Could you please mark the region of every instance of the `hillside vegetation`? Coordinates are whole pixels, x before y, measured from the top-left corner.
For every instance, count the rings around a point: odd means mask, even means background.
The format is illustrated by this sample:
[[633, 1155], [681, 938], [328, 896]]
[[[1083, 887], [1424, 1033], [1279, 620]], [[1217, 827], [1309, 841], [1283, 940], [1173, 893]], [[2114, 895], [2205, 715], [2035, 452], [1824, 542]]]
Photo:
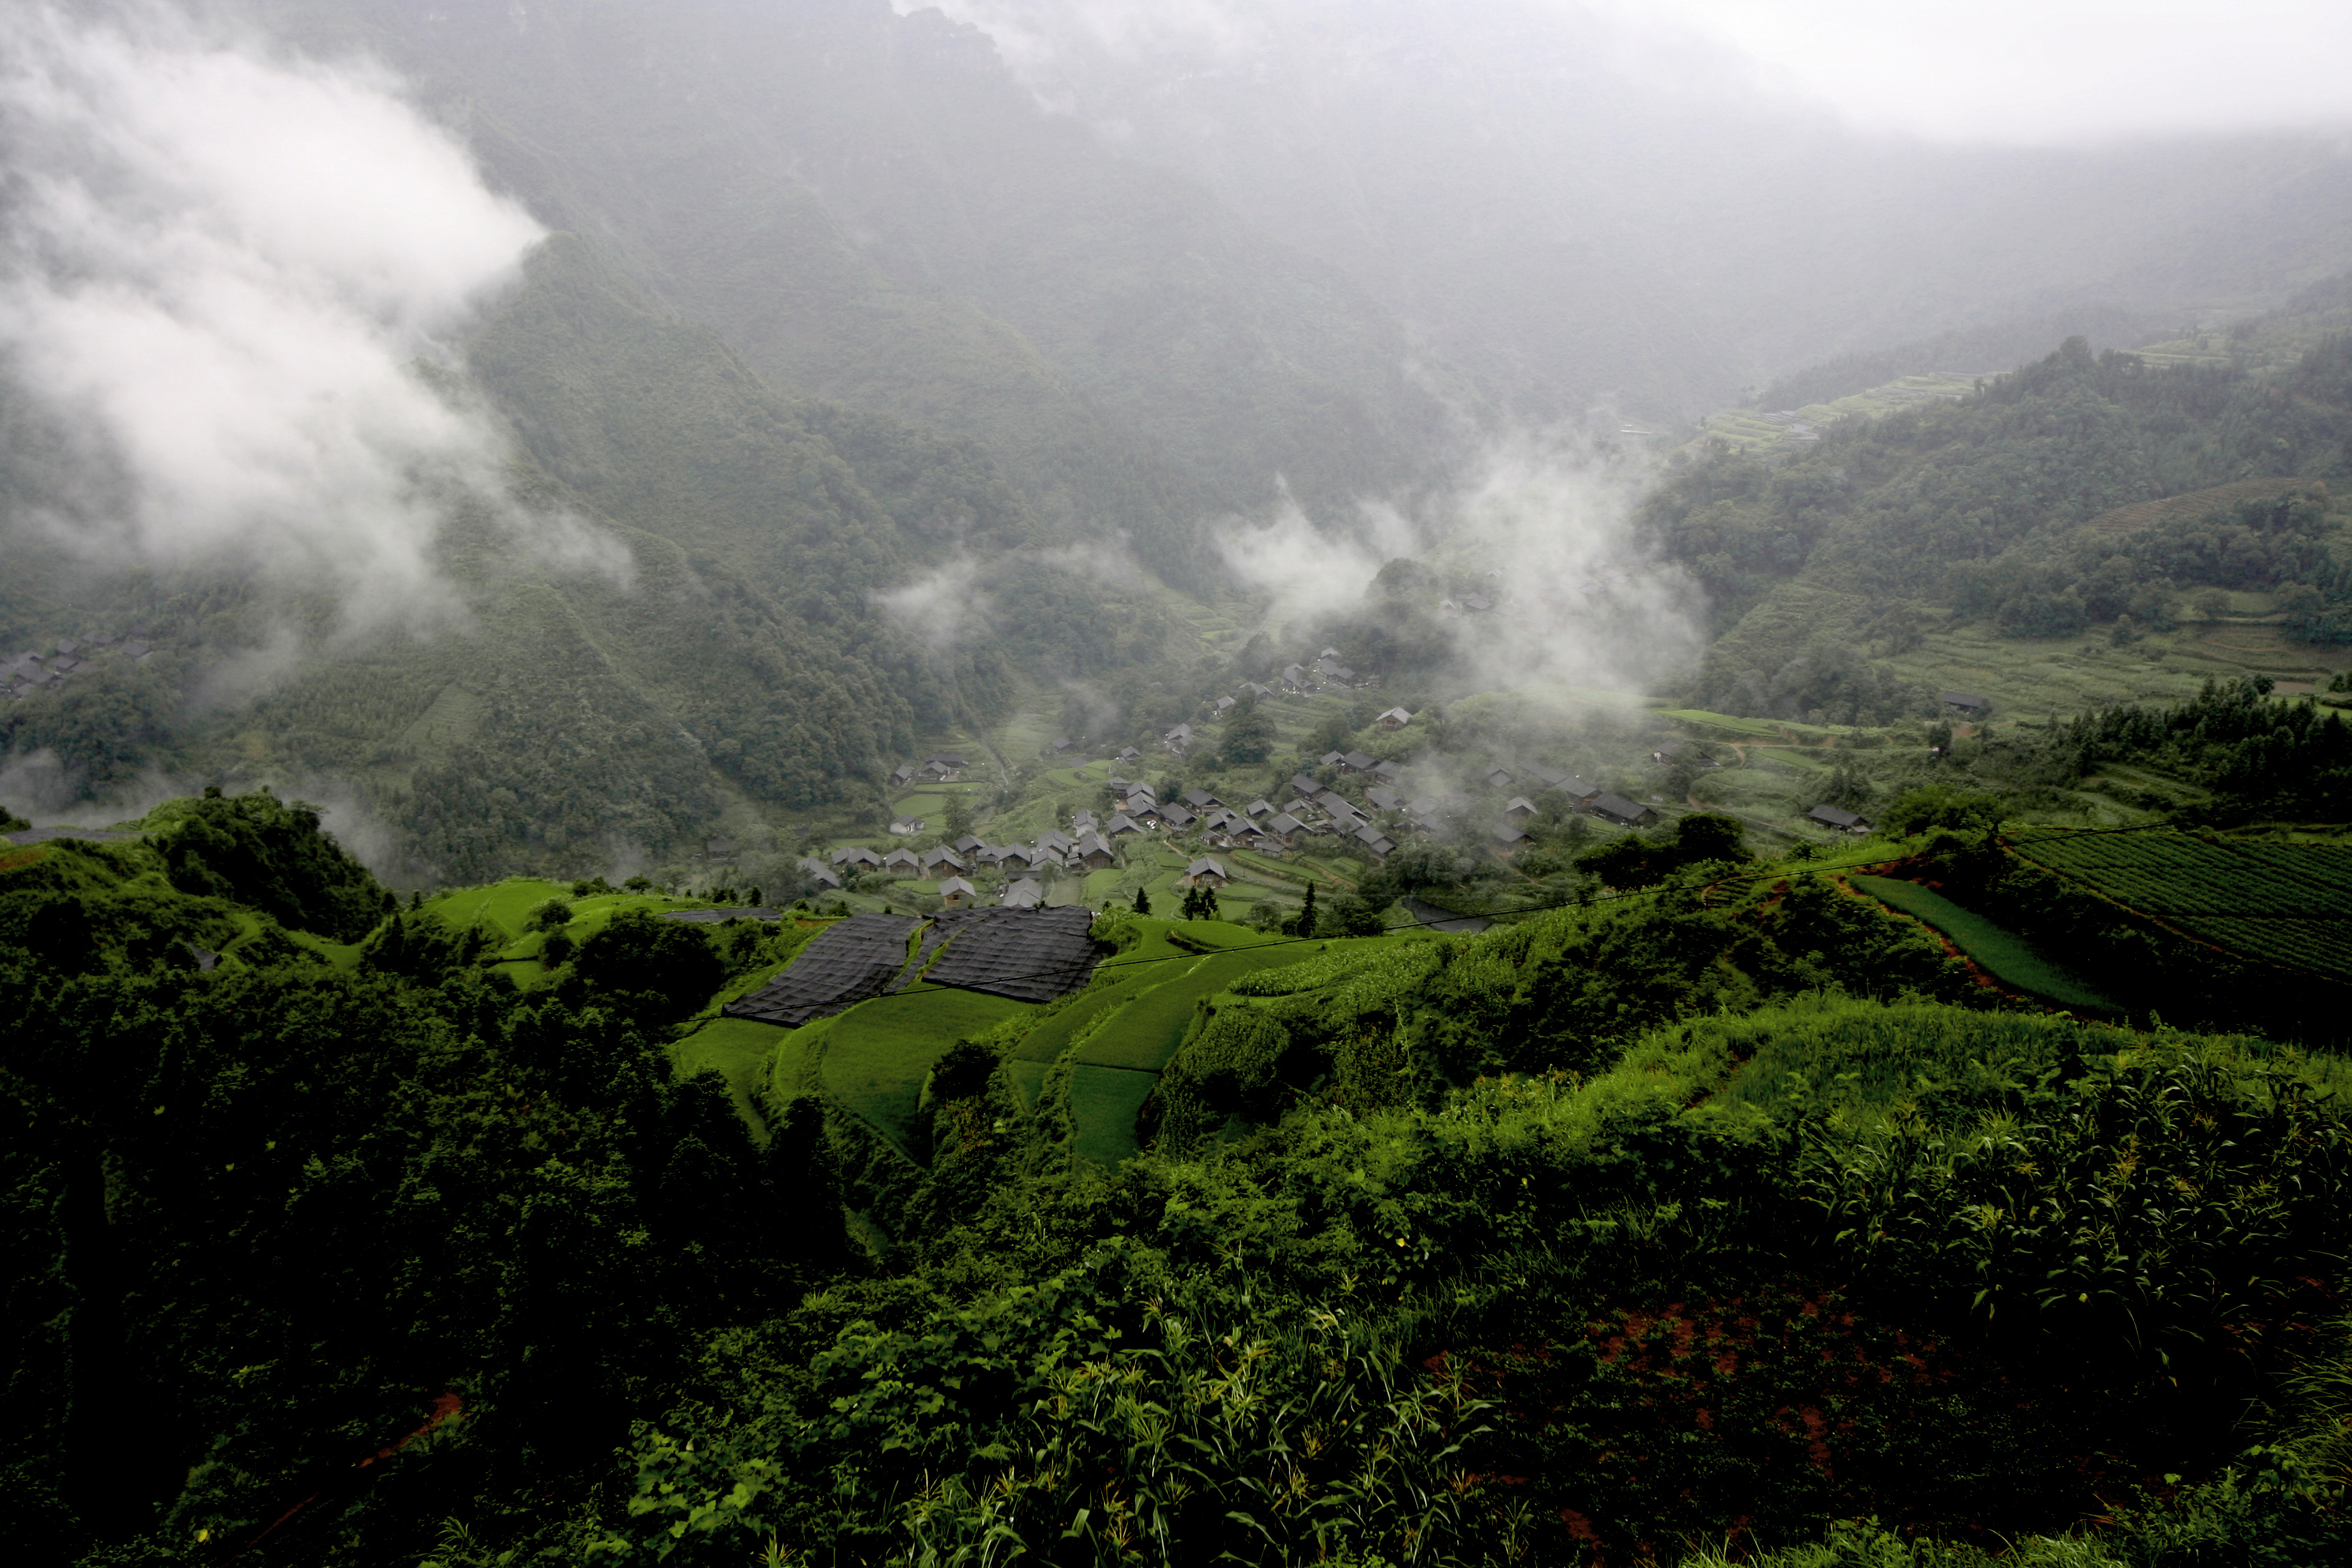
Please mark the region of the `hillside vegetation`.
[[131, 841], [48, 841], [0, 860], [0, 1002], [11, 1014], [7, 1313], [17, 1359], [0, 1453], [44, 1560], [436, 1561], [925, 1561], [1017, 1544], [1039, 1561], [1705, 1561], [1699, 1549], [1869, 1552], [1882, 1561], [2150, 1563], [2183, 1549], [2325, 1560], [2343, 1550], [2340, 1279], [2352, 1158], [2344, 1059], [2238, 1032], [2244, 986], [2210, 993], [2200, 1033], [2085, 1021], [1981, 983], [1932, 935], [1834, 885], [1866, 866], [1982, 901], [1992, 840], [1933, 835], [1842, 864], [1694, 862], [1647, 890], [1526, 917], [1479, 935], [1262, 936], [1219, 921], [1110, 918], [1091, 984], [1039, 1006], [920, 984], [796, 1030], [716, 1020], [715, 1007], [796, 962], [824, 917], [677, 923], [646, 891], [509, 881], [396, 910], [299, 806], [248, 795], [170, 804]]

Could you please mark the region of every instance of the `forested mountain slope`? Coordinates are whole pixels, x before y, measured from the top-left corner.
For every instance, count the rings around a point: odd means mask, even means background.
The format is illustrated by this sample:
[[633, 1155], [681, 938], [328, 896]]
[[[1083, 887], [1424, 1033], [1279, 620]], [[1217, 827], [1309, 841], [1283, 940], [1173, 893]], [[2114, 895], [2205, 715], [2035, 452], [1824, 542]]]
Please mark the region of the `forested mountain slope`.
[[[486, 398], [510, 424], [520, 450], [507, 480], [525, 510], [581, 515], [626, 551], [625, 580], [529, 559], [481, 503], [458, 507], [436, 549], [463, 613], [422, 633], [333, 637], [334, 606], [290, 589], [193, 571], [96, 580], [34, 535], [18, 536], [0, 598], [12, 647], [146, 628], [159, 647], [143, 660], [104, 658], [62, 684], [9, 703], [3, 720], [15, 752], [53, 759], [58, 810], [78, 792], [111, 797], [154, 769], [222, 779], [306, 779], [386, 824], [386, 866], [460, 879], [524, 868], [587, 869], [635, 855], [668, 855], [726, 824], [739, 805], [873, 804], [882, 773], [920, 730], [997, 710], [1017, 669], [1066, 675], [1152, 653], [1155, 618], [1130, 613], [1121, 594], [1031, 552], [1039, 525], [981, 449], [873, 414], [779, 397], [706, 330], [658, 311], [583, 240], [557, 235], [528, 261], [526, 280], [481, 329], [471, 352], [478, 384], [448, 395]], [[877, 593], [970, 556], [989, 560], [961, 575], [956, 594], [985, 592], [1008, 609], [1003, 635], [940, 649], [875, 603]]]
[[[2152, 364], [2126, 353], [2094, 356], [2079, 339], [1959, 403], [1845, 422], [1781, 453], [1697, 452], [1646, 503], [1645, 521], [1709, 588], [1722, 630], [1694, 689], [1700, 706], [1754, 715], [1822, 710], [1866, 721], [1890, 719], [1918, 700], [1867, 658], [1902, 652], [1935, 626], [1980, 620], [2019, 637], [2068, 637], [2128, 615], [2126, 628], [2171, 625], [2198, 590], [2257, 589], [2287, 593], [2298, 607], [2294, 629], [2314, 635], [2345, 594], [2327, 491], [2352, 474], [2352, 345], [2329, 340], [2279, 373], [2260, 375], [2225, 364]], [[2126, 508], [2235, 486], [2163, 522], [2142, 522]]]
[[772, 386], [893, 413], [928, 429], [980, 439], [1050, 530], [1125, 531], [1147, 563], [1184, 579], [1202, 571], [1194, 528], [1202, 517], [1264, 504], [1281, 478], [1311, 507], [1335, 506], [1410, 482], [1451, 432], [1444, 403], [1462, 390], [1415, 356], [1396, 320], [1339, 271], [1267, 238], [1190, 181], [1111, 155], [1080, 125], [1045, 114], [1004, 70], [986, 38], [929, 10], [900, 17], [882, 0], [791, 0], [758, 7], [701, 0], [654, 9], [565, 0], [521, 8], [479, 0], [422, 8], [377, 0], [279, 7], [290, 33], [327, 48], [358, 42], [383, 55], [463, 125], [478, 156], [547, 223], [588, 236], [626, 260], [672, 310], [710, 327]]
[[[2263, 309], [2352, 258], [2352, 175], [2330, 136], [2246, 136], [2076, 147], [1948, 146], [1857, 132], [1812, 110], [1760, 93], [1738, 64], [1654, 40], [1622, 14], [1538, 0], [1477, 0], [1437, 9], [1412, 0], [1339, 6], [1314, 0], [1186, 8], [1122, 29], [1088, 0], [950, 0], [945, 9], [994, 30], [1041, 98], [1099, 130], [1109, 146], [1196, 177], [1252, 223], [1344, 269], [1440, 353], [1552, 413], [1575, 416], [1602, 399], [1652, 422], [1687, 419], [1807, 366], [1951, 332], [1950, 347], [2005, 344], [1992, 361], [1931, 363], [1930, 370], [1993, 370], [2079, 331], [2127, 348], [2144, 327]], [[2046, 322], [2058, 330], [2022, 342], [2018, 333]]]

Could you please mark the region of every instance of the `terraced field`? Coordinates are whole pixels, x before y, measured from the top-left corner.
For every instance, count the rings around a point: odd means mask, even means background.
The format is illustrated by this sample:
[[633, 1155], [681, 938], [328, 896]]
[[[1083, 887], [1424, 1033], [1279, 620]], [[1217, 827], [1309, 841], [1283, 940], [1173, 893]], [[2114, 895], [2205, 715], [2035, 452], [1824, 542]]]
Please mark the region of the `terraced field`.
[[2244, 842], [2160, 830], [2124, 834], [2022, 837], [2011, 843], [2011, 853], [2194, 937], [2252, 958], [2352, 982], [2352, 844]]
[[1997, 981], [2013, 990], [2047, 998], [2066, 1006], [2110, 1014], [2119, 1010], [2115, 1001], [2014, 932], [1919, 884], [1884, 877], [1861, 875], [1852, 878], [1853, 886], [1894, 909], [1913, 916], [1944, 937]]

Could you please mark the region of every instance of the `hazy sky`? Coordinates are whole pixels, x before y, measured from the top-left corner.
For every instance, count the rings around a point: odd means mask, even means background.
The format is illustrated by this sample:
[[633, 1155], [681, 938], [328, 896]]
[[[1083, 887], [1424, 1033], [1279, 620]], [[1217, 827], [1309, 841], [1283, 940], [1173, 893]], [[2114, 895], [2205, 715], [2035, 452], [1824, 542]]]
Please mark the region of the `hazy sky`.
[[1829, 108], [1859, 126], [1961, 142], [2066, 142], [2166, 132], [2329, 127], [2352, 129], [2352, 0], [893, 0], [902, 13], [934, 5], [992, 34], [1007, 60], [1052, 102], [1054, 77], [1091, 56], [1185, 71], [1201, 59], [1243, 59], [1304, 40], [1320, 53], [1352, 29], [1405, 37], [1429, 18], [1489, 16], [1508, 26], [1548, 11], [1560, 14], [1574, 35], [1580, 18], [1598, 15], [1620, 36], [1613, 67], [1671, 89], [1707, 94], [1743, 76], [1769, 90]]
[[1824, 102], [1861, 124], [1952, 140], [2064, 141], [2150, 132], [2352, 125], [2352, 0], [2228, 0], [2221, 5], [2158, 0], [1611, 0], [1611, 8], [1625, 16], [1671, 17], [1758, 60], [1775, 85]]

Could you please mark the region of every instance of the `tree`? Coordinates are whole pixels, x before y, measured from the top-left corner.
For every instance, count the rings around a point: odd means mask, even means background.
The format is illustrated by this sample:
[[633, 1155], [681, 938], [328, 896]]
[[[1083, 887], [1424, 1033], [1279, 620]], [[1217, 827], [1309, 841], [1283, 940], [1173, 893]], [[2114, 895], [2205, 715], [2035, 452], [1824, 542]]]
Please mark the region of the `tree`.
[[1255, 697], [1247, 695], [1237, 705], [1226, 727], [1222, 742], [1223, 758], [1226, 765], [1234, 766], [1262, 763], [1270, 756], [1276, 735], [1272, 721], [1259, 711]]
[[1138, 889], [1133, 902], [1133, 910], [1136, 914], [1148, 917], [1152, 911], [1147, 889]]
[[1684, 817], [1676, 826], [1675, 847], [1678, 858], [1686, 863], [1722, 860], [1738, 862], [1749, 858], [1744, 845], [1745, 824], [1737, 817], [1718, 813], [1698, 813]]
[[1307, 887], [1305, 896], [1297, 915], [1285, 928], [1286, 933], [1297, 936], [1311, 936], [1315, 932], [1317, 921], [1316, 900], [1316, 885], [1310, 881]]
[[1898, 835], [1911, 835], [1937, 826], [1961, 830], [1997, 827], [2004, 813], [2000, 798], [1988, 794], [1966, 791], [1943, 784], [1928, 784], [1907, 791], [1885, 810], [1880, 818], [1883, 828]]
[[1198, 920], [1215, 920], [1221, 918], [1218, 898], [1214, 889], [1204, 885], [1197, 884], [1187, 891], [1181, 908], [1181, 918], [1188, 921]]

